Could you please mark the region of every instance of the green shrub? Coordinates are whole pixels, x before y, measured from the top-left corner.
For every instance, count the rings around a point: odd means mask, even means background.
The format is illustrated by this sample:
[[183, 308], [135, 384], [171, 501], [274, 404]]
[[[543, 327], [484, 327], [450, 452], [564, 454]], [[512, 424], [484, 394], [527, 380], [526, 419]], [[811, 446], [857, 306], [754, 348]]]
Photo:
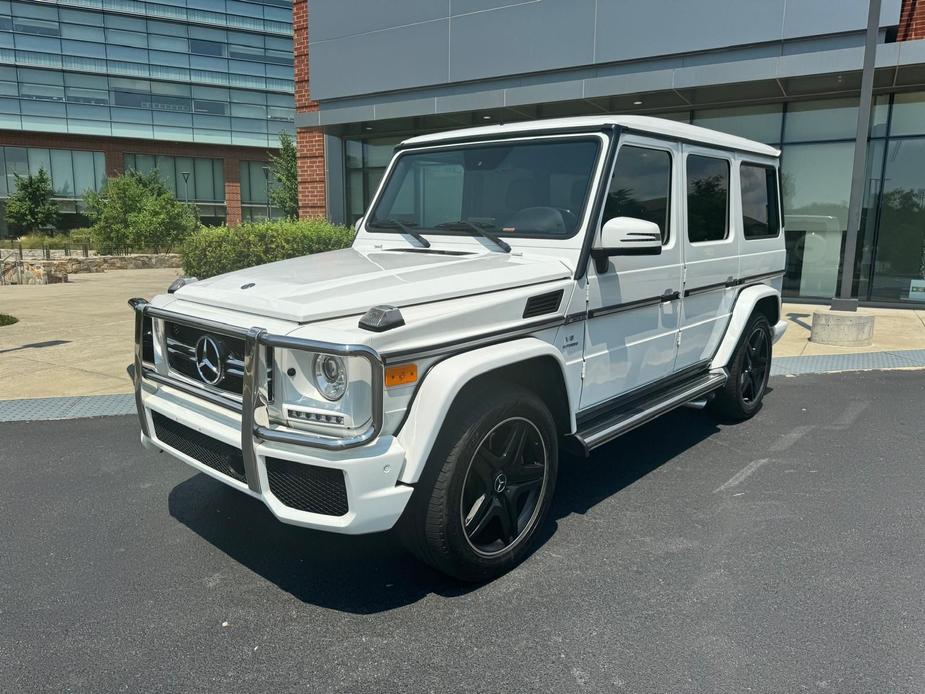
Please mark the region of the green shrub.
[[186, 275], [204, 278], [240, 269], [294, 257], [347, 247], [352, 243], [354, 232], [352, 228], [334, 225], [321, 218], [298, 221], [277, 221], [243, 224], [236, 227], [202, 227], [186, 239], [182, 247], [184, 271]]
[[14, 324], [18, 322], [18, 319], [8, 314], [0, 313], [0, 327]]
[[163, 184], [155, 170], [145, 175], [131, 170], [123, 175], [107, 179], [101, 192], [89, 192], [85, 198], [87, 214], [92, 223], [91, 229], [93, 240], [102, 253], [127, 249], [149, 249], [155, 252], [169, 251], [177, 245], [196, 228], [198, 222], [193, 208], [177, 201], [173, 194]]

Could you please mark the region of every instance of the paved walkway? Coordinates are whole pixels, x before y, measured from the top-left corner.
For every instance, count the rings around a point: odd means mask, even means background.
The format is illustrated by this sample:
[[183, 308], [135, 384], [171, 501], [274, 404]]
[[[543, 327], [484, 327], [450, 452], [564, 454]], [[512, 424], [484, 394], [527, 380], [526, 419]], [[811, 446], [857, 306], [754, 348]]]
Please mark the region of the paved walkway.
[[0, 400], [123, 393], [131, 392], [131, 386], [125, 372], [133, 353], [133, 315], [126, 302], [135, 295], [148, 298], [163, 291], [178, 274], [176, 269], [110, 271], [105, 273], [71, 275], [68, 284], [0, 286], [0, 313], [12, 314], [20, 320], [17, 324], [0, 328]]

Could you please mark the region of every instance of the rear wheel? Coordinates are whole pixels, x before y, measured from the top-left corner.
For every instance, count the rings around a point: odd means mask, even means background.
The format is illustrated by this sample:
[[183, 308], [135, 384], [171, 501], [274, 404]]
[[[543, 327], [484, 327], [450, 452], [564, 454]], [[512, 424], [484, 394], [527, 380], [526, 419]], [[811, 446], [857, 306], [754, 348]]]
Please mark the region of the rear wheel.
[[771, 329], [767, 318], [763, 314], [755, 313], [751, 317], [729, 365], [729, 379], [711, 403], [714, 411], [722, 417], [738, 421], [750, 418], [760, 410], [770, 374], [772, 341]]
[[477, 387], [456, 404], [447, 420], [400, 526], [401, 533], [409, 549], [425, 562], [446, 573], [463, 580], [478, 581], [491, 579], [511, 569], [526, 557], [536, 533], [548, 512], [554, 489], [557, 471], [556, 429], [548, 408], [534, 393], [509, 384], [500, 397], [493, 391]]

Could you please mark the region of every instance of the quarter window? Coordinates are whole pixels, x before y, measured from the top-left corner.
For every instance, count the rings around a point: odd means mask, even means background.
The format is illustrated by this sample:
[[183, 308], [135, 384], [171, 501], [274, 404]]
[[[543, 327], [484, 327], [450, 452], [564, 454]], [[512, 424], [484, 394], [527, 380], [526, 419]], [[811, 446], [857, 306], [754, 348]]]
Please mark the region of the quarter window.
[[771, 167], [754, 164], [743, 163], [740, 167], [740, 179], [744, 238], [749, 239], [778, 236], [779, 231], [779, 211], [775, 170]]
[[640, 219], [658, 224], [664, 245], [668, 242], [670, 234], [669, 223], [671, 171], [671, 155], [668, 151], [632, 146], [623, 146], [619, 152], [605, 205], [604, 221], [622, 216]]
[[729, 161], [722, 159], [698, 155], [690, 155], [687, 159], [687, 191], [688, 237], [692, 243], [722, 240], [728, 236]]

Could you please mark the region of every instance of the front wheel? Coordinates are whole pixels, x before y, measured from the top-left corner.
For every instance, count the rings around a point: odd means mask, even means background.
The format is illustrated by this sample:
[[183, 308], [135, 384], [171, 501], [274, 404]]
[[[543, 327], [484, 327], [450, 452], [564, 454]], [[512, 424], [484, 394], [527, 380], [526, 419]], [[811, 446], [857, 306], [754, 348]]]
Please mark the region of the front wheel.
[[729, 378], [724, 388], [720, 390], [711, 404], [714, 411], [723, 418], [740, 421], [750, 418], [760, 410], [771, 370], [772, 334], [768, 318], [762, 314], [756, 313], [751, 316], [729, 365]]
[[534, 393], [514, 385], [505, 385], [501, 394], [477, 386], [454, 405], [434, 448], [399, 528], [406, 545], [419, 558], [443, 572], [463, 580], [484, 581], [505, 573], [523, 560], [529, 552], [532, 541], [548, 512], [554, 490], [557, 472], [557, 440], [555, 424], [547, 407]]

